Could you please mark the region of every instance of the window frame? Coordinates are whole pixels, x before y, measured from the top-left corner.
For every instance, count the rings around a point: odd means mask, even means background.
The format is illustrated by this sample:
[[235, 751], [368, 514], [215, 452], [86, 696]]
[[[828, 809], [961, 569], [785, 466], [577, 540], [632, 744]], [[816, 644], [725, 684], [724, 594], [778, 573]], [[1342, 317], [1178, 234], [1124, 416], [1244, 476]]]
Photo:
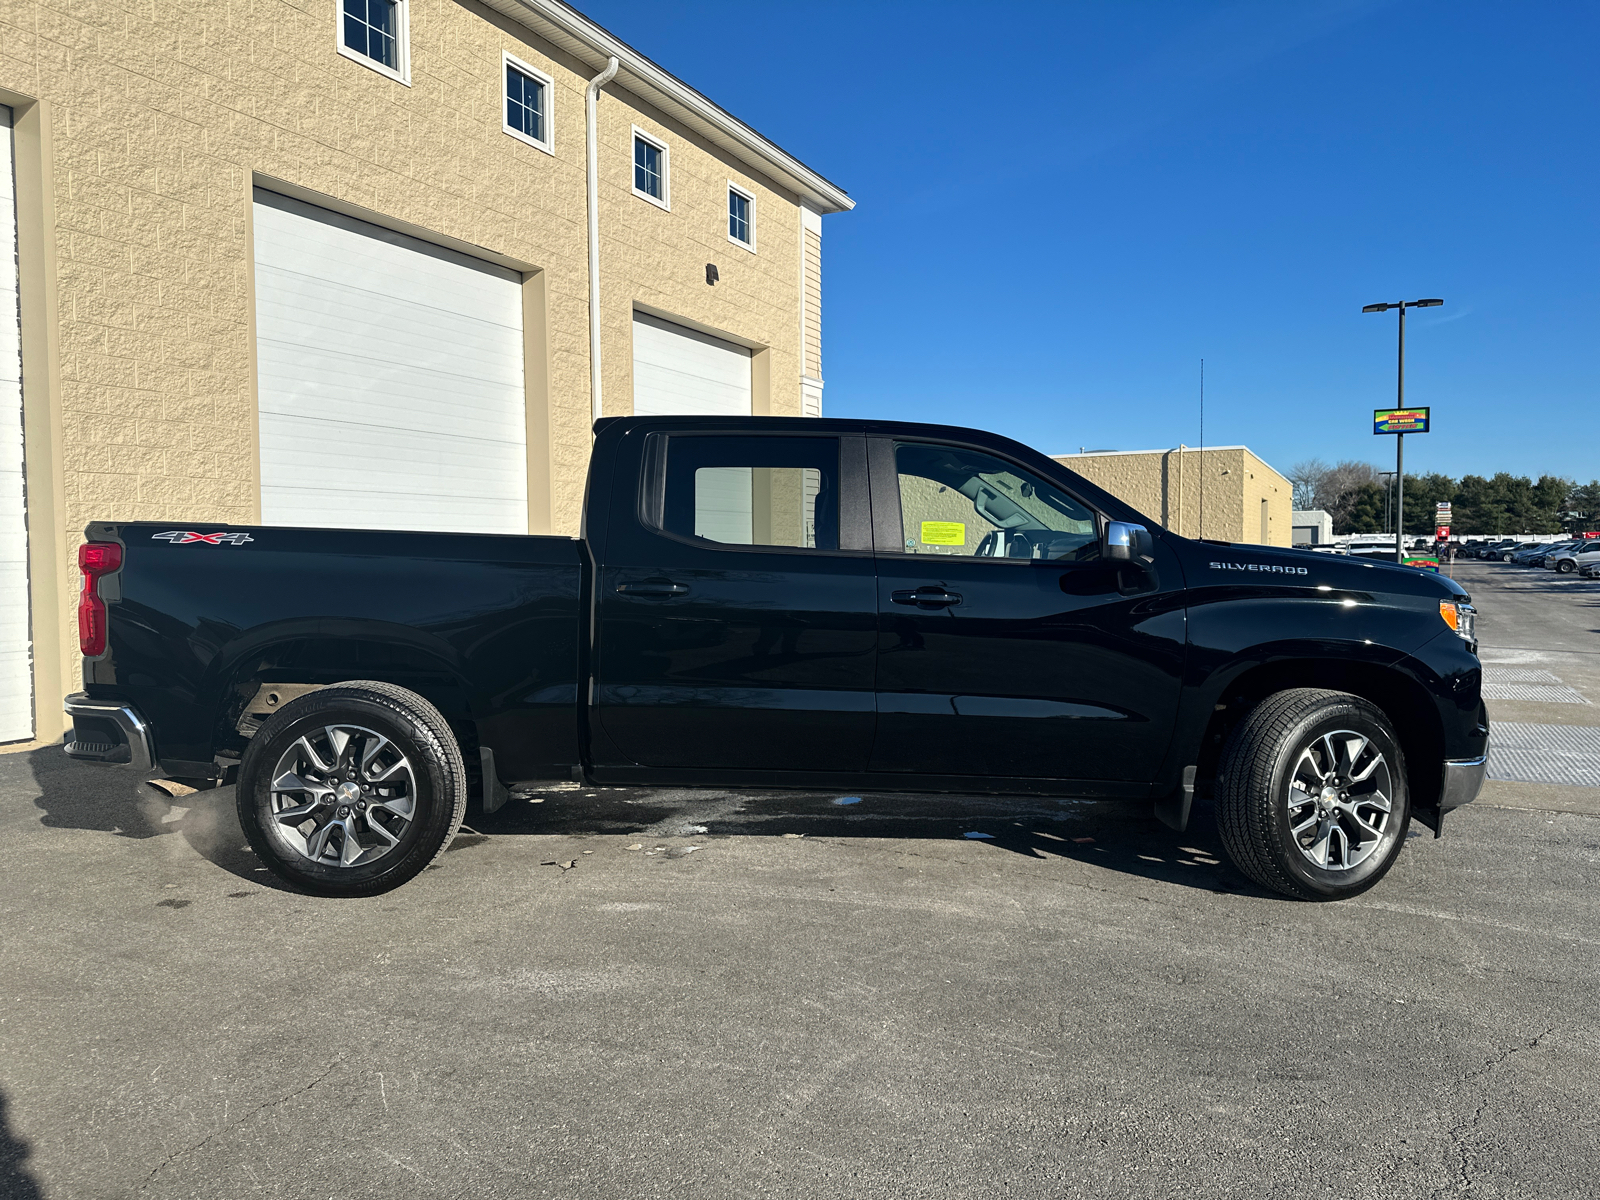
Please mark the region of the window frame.
[[1104, 543], [1109, 515], [1052, 475], [990, 446], [947, 438], [894, 435], [886, 437], [869, 437], [867, 446], [871, 494], [874, 551], [877, 556], [892, 555], [900, 559], [930, 563], [942, 561], [981, 563], [1014, 568], [1046, 567], [1073, 570], [1081, 570], [1105, 565], [1109, 561], [1103, 558], [1079, 562], [1061, 559], [1029, 559], [968, 555], [921, 555], [908, 552], [904, 545], [904, 520], [901, 503], [895, 448], [898, 443], [914, 443], [965, 449], [997, 459], [1028, 475], [1039, 476], [1087, 510], [1095, 520], [1096, 538]]
[[836, 440], [838, 451], [838, 548], [821, 548], [729, 543], [684, 536], [665, 528], [668, 447], [673, 439], [708, 437], [731, 438], [793, 438], [794, 433], [724, 428], [663, 428], [648, 432], [642, 451], [633, 515], [640, 531], [650, 537], [661, 538], [711, 554], [746, 554], [868, 558], [873, 556], [867, 439], [854, 432], [808, 431], [804, 437]]
[[727, 233], [729, 242], [752, 253], [756, 252], [757, 223], [756, 218], [756, 198], [754, 193], [729, 179], [726, 184], [730, 195], [737, 194], [746, 200], [748, 205], [747, 223], [750, 236], [747, 242], [735, 237], [731, 230], [731, 211], [725, 214], [729, 227]]
[[[670, 196], [671, 181], [670, 168], [670, 147], [663, 139], [633, 124], [630, 144], [629, 173], [630, 185], [633, 195], [669, 212], [671, 211]], [[662, 196], [658, 198], [638, 188], [634, 181], [635, 162], [633, 158], [638, 140], [642, 140], [661, 151], [661, 166]]]
[[[502, 51], [500, 112], [503, 132], [521, 142], [554, 156], [553, 140], [554, 116], [553, 112], [555, 92], [553, 77], [507, 51]], [[509, 99], [506, 77], [507, 70], [514, 70], [542, 85], [546, 101], [543, 116], [546, 138], [543, 142], [536, 139], [510, 124], [507, 114]]]
[[337, 0], [334, 6], [336, 47], [339, 54], [407, 87], [412, 86], [409, 38], [409, 18], [410, 0], [394, 0], [396, 17], [396, 68], [391, 68], [347, 44], [345, 40], [345, 0]]

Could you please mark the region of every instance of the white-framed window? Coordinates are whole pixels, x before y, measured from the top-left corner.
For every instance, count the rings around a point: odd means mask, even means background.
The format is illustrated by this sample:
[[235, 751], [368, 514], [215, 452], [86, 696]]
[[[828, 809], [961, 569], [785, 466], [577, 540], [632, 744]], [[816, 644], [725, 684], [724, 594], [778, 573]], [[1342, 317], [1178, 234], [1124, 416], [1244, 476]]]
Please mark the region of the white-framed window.
[[633, 130], [633, 194], [670, 212], [670, 157], [668, 145], [634, 125]]
[[410, 87], [409, 38], [409, 0], [337, 0], [337, 47], [340, 54]]
[[728, 185], [728, 241], [750, 251], [755, 252], [756, 215], [754, 194], [729, 180]]
[[504, 133], [553, 155], [553, 140], [551, 111], [554, 89], [551, 77], [505, 51], [503, 57], [504, 90], [502, 115]]

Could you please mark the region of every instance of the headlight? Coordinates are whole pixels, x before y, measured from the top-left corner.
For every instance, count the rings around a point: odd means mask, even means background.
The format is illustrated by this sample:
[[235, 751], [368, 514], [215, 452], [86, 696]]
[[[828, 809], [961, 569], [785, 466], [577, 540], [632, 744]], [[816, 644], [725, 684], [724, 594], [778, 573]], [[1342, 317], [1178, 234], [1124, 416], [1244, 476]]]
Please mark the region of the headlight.
[[1472, 642], [1476, 642], [1475, 625], [1476, 610], [1470, 603], [1442, 599], [1439, 603], [1439, 613], [1444, 622], [1463, 639]]

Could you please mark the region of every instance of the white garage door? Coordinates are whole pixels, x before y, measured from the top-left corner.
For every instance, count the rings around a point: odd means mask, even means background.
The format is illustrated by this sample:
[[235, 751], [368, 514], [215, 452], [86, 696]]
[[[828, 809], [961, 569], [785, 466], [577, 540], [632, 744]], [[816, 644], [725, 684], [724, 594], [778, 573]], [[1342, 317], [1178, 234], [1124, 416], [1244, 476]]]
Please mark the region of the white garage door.
[[11, 108], [0, 106], [0, 743], [33, 738], [33, 695], [25, 497], [23, 470], [23, 434], [14, 157]]
[[[634, 313], [634, 414], [641, 416], [724, 415], [750, 416], [752, 411], [751, 350], [642, 313]], [[750, 468], [703, 468], [697, 473], [695, 533], [725, 543], [749, 544], [753, 538], [753, 477]]]
[[259, 189], [255, 195], [256, 310], [263, 522], [280, 525], [514, 533], [528, 531], [521, 281], [519, 273]]

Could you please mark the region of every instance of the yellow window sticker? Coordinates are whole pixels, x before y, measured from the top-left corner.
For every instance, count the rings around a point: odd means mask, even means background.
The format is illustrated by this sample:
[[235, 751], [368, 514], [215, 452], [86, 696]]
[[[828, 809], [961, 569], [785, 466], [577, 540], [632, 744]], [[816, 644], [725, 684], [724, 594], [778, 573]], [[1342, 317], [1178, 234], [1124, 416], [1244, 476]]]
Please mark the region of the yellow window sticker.
[[921, 526], [921, 540], [924, 544], [939, 546], [964, 546], [966, 541], [965, 525], [961, 522], [945, 521], [922, 521]]

